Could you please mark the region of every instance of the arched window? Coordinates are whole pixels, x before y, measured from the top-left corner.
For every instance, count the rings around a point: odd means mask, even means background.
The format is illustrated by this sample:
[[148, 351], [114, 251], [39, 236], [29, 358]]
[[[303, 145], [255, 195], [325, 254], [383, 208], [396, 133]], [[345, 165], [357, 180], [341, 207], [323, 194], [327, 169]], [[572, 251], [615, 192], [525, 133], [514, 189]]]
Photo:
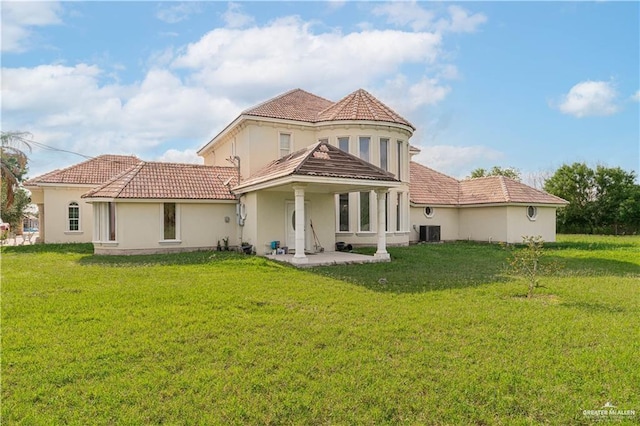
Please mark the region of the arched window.
[[530, 220], [535, 220], [537, 215], [537, 207], [533, 206], [528, 206], [527, 209], [527, 216], [529, 219]]
[[78, 202], [72, 202], [68, 204], [68, 231], [80, 231], [80, 210]]

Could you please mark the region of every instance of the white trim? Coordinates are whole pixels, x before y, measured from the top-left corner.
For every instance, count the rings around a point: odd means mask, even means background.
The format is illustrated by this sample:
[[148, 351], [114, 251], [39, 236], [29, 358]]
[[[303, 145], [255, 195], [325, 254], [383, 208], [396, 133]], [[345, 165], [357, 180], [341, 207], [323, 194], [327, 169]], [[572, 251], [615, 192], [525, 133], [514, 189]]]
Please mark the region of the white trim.
[[[67, 203], [66, 208], [66, 227], [65, 234], [70, 233], [82, 233], [83, 231], [82, 227], [81, 214], [80, 203], [74, 200], [72, 200]], [[73, 207], [77, 207], [77, 212], [78, 216], [77, 219], [78, 225], [78, 229], [74, 230], [70, 229], [71, 222], [72, 218], [70, 217], [69, 210], [72, 206], [72, 203], [76, 205]]]
[[[275, 157], [279, 159], [289, 155], [294, 152], [293, 148], [294, 144], [293, 137], [293, 132], [288, 132], [278, 131], [278, 140], [277, 147], [278, 151], [277, 153], [277, 157]], [[282, 144], [282, 136], [286, 136], [284, 135], [289, 136], [289, 146], [288, 151], [287, 153], [283, 155], [282, 152], [283, 151]]]
[[[337, 184], [356, 187], [363, 187], [396, 188], [406, 184], [406, 183], [398, 181], [386, 181], [372, 180], [353, 178], [343, 178], [323, 177], [299, 175], [288, 175], [250, 184], [242, 187], [242, 185], [232, 188], [232, 191], [244, 193], [291, 184], [328, 184]], [[354, 192], [358, 190], [345, 190], [339, 192]]]
[[[530, 205], [525, 208], [525, 213], [528, 219], [533, 222], [534, 221], [536, 221], [538, 212], [537, 206], [531, 205]], [[533, 213], [531, 216], [529, 213], [529, 209], [531, 208], [533, 209]]]
[[[423, 209], [423, 213], [425, 216], [425, 217], [430, 219], [434, 217], [435, 211], [434, 207], [430, 206], [425, 206]], [[427, 209], [430, 209], [430, 213], [427, 213]]]

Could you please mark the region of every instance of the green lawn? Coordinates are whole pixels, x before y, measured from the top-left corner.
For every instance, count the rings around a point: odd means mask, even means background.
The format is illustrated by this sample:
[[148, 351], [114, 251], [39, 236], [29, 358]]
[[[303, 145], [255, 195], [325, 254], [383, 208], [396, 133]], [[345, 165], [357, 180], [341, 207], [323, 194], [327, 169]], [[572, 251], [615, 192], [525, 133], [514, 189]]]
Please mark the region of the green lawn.
[[464, 243], [425, 245], [390, 249], [393, 261], [387, 264], [352, 265], [299, 270], [255, 257], [208, 252], [175, 255], [119, 257], [92, 256], [90, 245], [39, 246], [2, 248], [2, 424], [396, 424], [593, 424], [596, 419], [584, 415], [582, 410], [598, 410], [609, 401], [620, 410], [635, 410], [637, 414], [622, 421], [640, 423], [640, 237], [561, 236], [548, 250], [549, 256], [564, 266], [554, 277], [544, 277], [535, 299], [526, 299], [526, 283], [502, 274], [507, 254], [499, 245]]

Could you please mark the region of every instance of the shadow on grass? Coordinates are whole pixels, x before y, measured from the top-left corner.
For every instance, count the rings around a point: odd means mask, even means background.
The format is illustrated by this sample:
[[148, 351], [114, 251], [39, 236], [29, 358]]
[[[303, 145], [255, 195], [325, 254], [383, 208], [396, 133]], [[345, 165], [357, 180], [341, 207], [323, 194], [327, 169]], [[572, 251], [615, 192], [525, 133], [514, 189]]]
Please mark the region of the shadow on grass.
[[27, 253], [55, 253], [66, 254], [70, 253], [81, 254], [93, 254], [93, 245], [90, 243], [65, 243], [63, 244], [38, 244], [19, 246], [3, 246], [1, 250], [4, 253], [14, 253], [18, 254]]
[[248, 259], [250, 256], [234, 252], [221, 252], [206, 250], [208, 251], [200, 251], [179, 253], [161, 254], [137, 255], [94, 255], [81, 258], [78, 262], [82, 265], [96, 265], [116, 267], [121, 267], [126, 266], [131, 267], [157, 265], [187, 265], [206, 264], [214, 262], [229, 261], [240, 261]]
[[[311, 268], [312, 272], [353, 283], [375, 291], [399, 293], [416, 293], [430, 291], [476, 287], [486, 284], [512, 281], [514, 277], [510, 277], [505, 272], [509, 256], [509, 252], [497, 244], [469, 242], [457, 242], [453, 243], [417, 245], [406, 247], [388, 248], [393, 262], [356, 265], [341, 265]], [[544, 261], [558, 264], [559, 270], [553, 275], [559, 277], [584, 276], [640, 276], [640, 266], [631, 262], [597, 257], [596, 253], [592, 256], [584, 258], [553, 255], [554, 251], [550, 246]], [[376, 248], [364, 248], [357, 251], [363, 254], [373, 254]], [[585, 247], [584, 251], [595, 250]], [[612, 245], [617, 249], [621, 245]]]
[[640, 265], [626, 261], [600, 258], [596, 257], [581, 257], [583, 258], [554, 256], [551, 250], [545, 258], [546, 261], [555, 262], [561, 267], [554, 275], [562, 277], [565, 276], [615, 276], [619, 277], [634, 276], [640, 276]]
[[[392, 259], [391, 263], [382, 263], [347, 265], [339, 265], [311, 268], [311, 272], [354, 283], [375, 291], [397, 293], [415, 293], [480, 286], [485, 284], [510, 281], [503, 273], [508, 255], [499, 245], [463, 242], [417, 245], [406, 247], [388, 247]], [[376, 248], [358, 249], [361, 254], [372, 254]]]

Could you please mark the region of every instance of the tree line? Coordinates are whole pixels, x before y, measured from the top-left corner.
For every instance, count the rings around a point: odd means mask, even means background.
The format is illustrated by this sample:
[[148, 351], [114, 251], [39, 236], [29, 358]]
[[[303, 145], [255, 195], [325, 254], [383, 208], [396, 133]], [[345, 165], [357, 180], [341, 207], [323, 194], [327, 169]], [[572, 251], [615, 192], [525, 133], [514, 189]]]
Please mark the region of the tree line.
[[[569, 201], [569, 205], [558, 210], [557, 215], [557, 232], [563, 233], [612, 234], [640, 234], [640, 186], [637, 182], [637, 175], [632, 171], [626, 171], [618, 167], [608, 167], [598, 164], [594, 169], [585, 163], [576, 162], [572, 164], [564, 164], [544, 180], [542, 187], [547, 192]], [[502, 175], [521, 181], [520, 172], [512, 167], [504, 168], [496, 166], [489, 170], [477, 169], [471, 172], [470, 178], [487, 176]]]

